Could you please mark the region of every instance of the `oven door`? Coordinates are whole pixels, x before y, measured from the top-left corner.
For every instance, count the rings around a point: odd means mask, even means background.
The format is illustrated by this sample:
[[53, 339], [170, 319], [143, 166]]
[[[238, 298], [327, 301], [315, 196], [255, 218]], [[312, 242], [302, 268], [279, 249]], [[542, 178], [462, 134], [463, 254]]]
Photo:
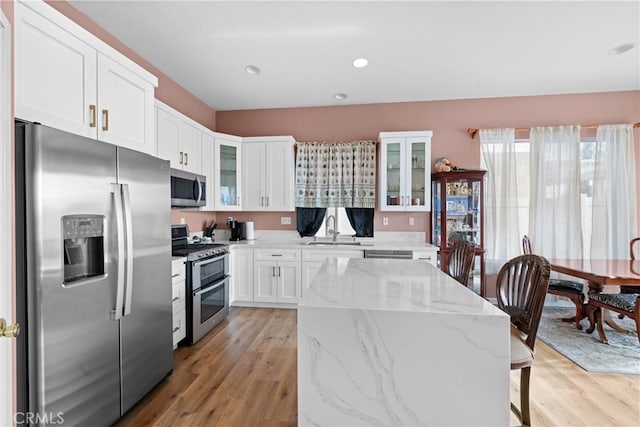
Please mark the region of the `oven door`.
[[210, 286], [193, 292], [193, 299], [192, 328], [193, 333], [192, 342], [193, 344], [205, 335], [227, 316], [229, 312], [229, 276], [225, 276], [222, 280], [216, 282]]

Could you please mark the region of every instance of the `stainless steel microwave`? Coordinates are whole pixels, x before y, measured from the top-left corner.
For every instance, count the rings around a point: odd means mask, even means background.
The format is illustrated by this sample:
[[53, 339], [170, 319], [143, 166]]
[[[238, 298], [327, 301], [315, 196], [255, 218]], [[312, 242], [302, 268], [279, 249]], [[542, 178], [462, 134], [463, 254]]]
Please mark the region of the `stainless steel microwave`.
[[206, 205], [206, 177], [204, 176], [176, 169], [171, 169], [171, 207], [197, 207]]

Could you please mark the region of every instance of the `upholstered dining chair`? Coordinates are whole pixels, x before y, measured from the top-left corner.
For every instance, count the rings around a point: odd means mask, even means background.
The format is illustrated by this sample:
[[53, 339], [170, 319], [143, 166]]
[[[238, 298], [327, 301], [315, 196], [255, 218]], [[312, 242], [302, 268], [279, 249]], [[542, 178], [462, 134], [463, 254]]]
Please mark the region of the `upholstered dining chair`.
[[[574, 317], [563, 318], [560, 320], [567, 322], [575, 322], [577, 330], [582, 330], [581, 320], [584, 316], [584, 310], [585, 298], [583, 293], [584, 285], [580, 282], [561, 279], [550, 279], [547, 293], [567, 298], [573, 302], [576, 307], [576, 312]], [[523, 254], [533, 254], [531, 242], [527, 235], [524, 235], [522, 241]]]
[[498, 307], [509, 315], [511, 319], [511, 333], [510, 337], [511, 357], [511, 370], [521, 370], [520, 381], [520, 408], [511, 401], [511, 408], [514, 413], [524, 425], [531, 426], [529, 394], [531, 369], [534, 357], [534, 346], [549, 281], [550, 269], [549, 261], [542, 257], [530, 254], [516, 257], [507, 262], [500, 270], [497, 277], [496, 290]]
[[453, 249], [447, 257], [447, 273], [453, 278], [465, 286], [468, 286], [469, 279], [475, 255], [475, 246], [472, 242], [465, 240], [456, 240], [453, 245]]

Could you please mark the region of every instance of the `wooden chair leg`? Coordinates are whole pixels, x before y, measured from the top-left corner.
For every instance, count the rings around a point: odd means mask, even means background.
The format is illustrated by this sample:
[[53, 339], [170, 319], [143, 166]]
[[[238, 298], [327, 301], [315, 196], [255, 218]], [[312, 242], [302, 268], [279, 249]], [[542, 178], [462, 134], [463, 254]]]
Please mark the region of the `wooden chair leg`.
[[603, 344], [608, 344], [608, 340], [605, 333], [603, 325], [604, 323], [604, 316], [603, 309], [599, 307], [596, 311], [595, 314], [595, 320], [598, 332], [600, 339]]
[[520, 392], [522, 423], [525, 426], [531, 426], [530, 411], [530, 405], [529, 392], [531, 367], [526, 367], [521, 370], [520, 388]]
[[587, 303], [586, 309], [587, 313], [586, 313], [590, 324], [586, 331], [586, 332], [590, 334], [595, 330], [596, 324], [595, 316], [597, 311], [600, 310], [599, 307], [594, 307], [588, 304]]

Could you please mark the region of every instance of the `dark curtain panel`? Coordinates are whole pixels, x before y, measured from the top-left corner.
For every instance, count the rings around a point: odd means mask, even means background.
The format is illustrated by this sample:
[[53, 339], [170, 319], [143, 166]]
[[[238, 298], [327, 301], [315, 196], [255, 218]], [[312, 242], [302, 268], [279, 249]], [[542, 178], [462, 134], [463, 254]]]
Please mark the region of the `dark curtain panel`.
[[326, 208], [310, 208], [296, 207], [297, 230], [300, 236], [301, 237], [314, 236], [321, 226], [326, 212]]
[[373, 237], [374, 224], [373, 226], [374, 208], [345, 208], [347, 216], [352, 227], [356, 232], [356, 237]]

